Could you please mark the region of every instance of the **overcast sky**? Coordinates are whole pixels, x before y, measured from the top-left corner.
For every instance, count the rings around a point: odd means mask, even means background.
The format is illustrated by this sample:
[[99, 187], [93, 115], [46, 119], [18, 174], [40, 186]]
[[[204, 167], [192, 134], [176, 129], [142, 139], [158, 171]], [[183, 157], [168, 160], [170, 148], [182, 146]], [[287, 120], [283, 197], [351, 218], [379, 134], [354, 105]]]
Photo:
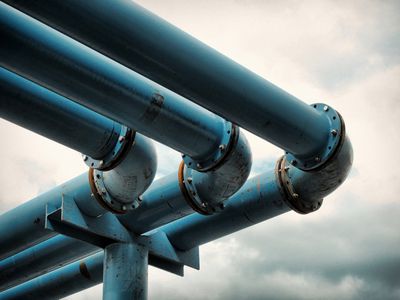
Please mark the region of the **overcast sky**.
[[[291, 212], [208, 244], [201, 247], [201, 271], [186, 269], [184, 278], [150, 267], [149, 276], [149, 299], [400, 299], [400, 186], [399, 173], [400, 159], [397, 154], [400, 144], [400, 61], [400, 1], [202, 1], [140, 0], [140, 4], [308, 103], [325, 102], [337, 109], [344, 116], [347, 131], [353, 143], [355, 159], [353, 169], [347, 181], [334, 193], [326, 198], [321, 209], [315, 213], [304, 216]], [[2, 143], [0, 151], [0, 211], [4, 212], [42, 192], [85, 171], [85, 167], [78, 153], [0, 119]], [[253, 175], [268, 169], [282, 151], [248, 133], [254, 156]], [[181, 158], [176, 152], [158, 145], [159, 176], [174, 172]], [[101, 285], [67, 298], [70, 299], [97, 299], [101, 297]]]

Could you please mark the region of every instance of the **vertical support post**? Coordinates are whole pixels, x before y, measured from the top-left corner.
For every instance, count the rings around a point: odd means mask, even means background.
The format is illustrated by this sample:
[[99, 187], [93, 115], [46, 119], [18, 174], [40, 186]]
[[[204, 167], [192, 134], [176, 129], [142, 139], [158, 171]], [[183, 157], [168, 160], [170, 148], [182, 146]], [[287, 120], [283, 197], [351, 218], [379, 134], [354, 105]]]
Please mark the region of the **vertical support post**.
[[103, 300], [143, 299], [143, 300], [147, 299], [148, 260], [148, 248], [142, 245], [134, 243], [117, 243], [107, 246], [105, 250], [103, 276]]

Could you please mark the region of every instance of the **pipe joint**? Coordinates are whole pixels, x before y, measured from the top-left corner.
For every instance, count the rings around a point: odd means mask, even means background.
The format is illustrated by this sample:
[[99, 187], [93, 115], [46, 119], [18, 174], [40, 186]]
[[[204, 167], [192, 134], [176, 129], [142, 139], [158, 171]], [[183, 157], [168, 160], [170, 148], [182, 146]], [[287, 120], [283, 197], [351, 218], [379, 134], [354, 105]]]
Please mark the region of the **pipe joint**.
[[210, 215], [216, 212], [223, 210], [225, 205], [224, 202], [241, 188], [247, 179], [250, 173], [252, 162], [252, 155], [247, 140], [243, 134], [239, 131], [239, 127], [233, 125], [231, 135], [231, 139], [226, 148], [226, 152], [218, 165], [206, 172], [200, 172], [189, 168], [182, 160], [178, 173], [179, 183], [183, 194], [188, 203], [195, 211], [206, 215]]
[[228, 121], [223, 120], [222, 124], [221, 137], [219, 144], [216, 150], [209, 156], [205, 159], [198, 160], [188, 156], [189, 155], [182, 154], [182, 158], [186, 166], [191, 169], [201, 172], [205, 172], [214, 168], [222, 161], [228, 152], [229, 148], [232, 144], [232, 142], [235, 138], [235, 129], [237, 132], [237, 126]]
[[336, 112], [330, 116], [333, 121], [335, 115], [341, 126], [334, 126], [338, 130], [335, 136], [336, 141], [332, 144], [332, 152], [326, 160], [324, 164], [317, 169], [310, 171], [305, 171], [292, 165], [294, 164], [289, 162], [287, 156], [280, 157], [276, 165], [275, 175], [282, 197], [288, 206], [295, 211], [302, 214], [306, 214], [316, 211], [321, 207], [324, 197], [328, 195], [338, 188], [346, 179], [350, 171], [353, 160], [353, 151], [351, 143], [345, 132], [345, 125], [341, 116]]
[[152, 142], [148, 139], [140, 134], [136, 134], [133, 142], [131, 141], [130, 146], [122, 161], [115, 167], [111, 170], [107, 171], [99, 170], [92, 168], [89, 169], [89, 180], [92, 192], [96, 200], [106, 209], [116, 214], [124, 214], [139, 207], [141, 200], [141, 195], [150, 185], [154, 179], [157, 167], [157, 161], [155, 148]]
[[119, 134], [115, 130], [112, 135], [114, 146], [105, 156], [100, 159], [96, 159], [84, 154], [82, 154], [83, 159], [86, 165], [90, 168], [103, 171], [107, 171], [114, 168], [122, 161], [132, 145], [132, 143], [135, 138], [135, 131], [123, 125], [117, 124], [119, 128]]
[[279, 184], [280, 191], [286, 204], [293, 210], [298, 213], [303, 214], [307, 214], [315, 211], [319, 209], [322, 205], [323, 199], [318, 199], [312, 202], [307, 201], [299, 194], [292, 181], [291, 168], [296, 168], [289, 165], [287, 161], [283, 155], [276, 163], [276, 174], [277, 180]]
[[321, 168], [330, 158], [336, 150], [340, 142], [340, 137], [343, 131], [341, 119], [339, 113], [335, 110], [327, 105], [322, 103], [316, 103], [311, 105], [314, 109], [318, 111], [323, 119], [326, 119], [326, 126], [322, 128], [315, 128], [315, 131], [326, 131], [325, 140], [321, 142], [321, 147], [316, 152], [317, 154], [305, 157], [296, 156], [286, 151], [286, 160], [293, 166], [302, 170], [307, 171], [315, 170]]

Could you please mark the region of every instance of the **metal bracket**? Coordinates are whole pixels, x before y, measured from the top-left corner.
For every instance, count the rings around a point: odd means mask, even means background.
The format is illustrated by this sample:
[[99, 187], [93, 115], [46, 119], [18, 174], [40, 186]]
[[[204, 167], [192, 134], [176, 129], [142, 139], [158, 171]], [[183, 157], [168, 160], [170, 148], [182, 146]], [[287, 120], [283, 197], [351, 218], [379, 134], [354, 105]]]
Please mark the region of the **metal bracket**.
[[103, 248], [111, 243], [122, 242], [131, 242], [132, 240], [131, 235], [112, 213], [107, 213], [97, 218], [88, 216], [80, 211], [73, 198], [67, 195], [62, 195], [61, 207], [53, 207], [49, 204], [46, 205], [46, 215], [45, 228], [92, 244]]
[[196, 247], [187, 251], [181, 251], [175, 248], [170, 242], [166, 234], [162, 231], [154, 231], [142, 236], [136, 237], [129, 232], [119, 221], [113, 213], [107, 213], [99, 217], [90, 217], [81, 212], [74, 199], [67, 195], [62, 195], [61, 207], [56, 207], [49, 204], [46, 205], [46, 213], [45, 228], [73, 238], [81, 240], [102, 248], [114, 243], [138, 243], [147, 247], [149, 251], [149, 264], [180, 276], [184, 274], [183, 270], [185, 265], [199, 270], [199, 248]]
[[149, 264], [150, 264], [156, 267], [175, 274], [180, 276], [184, 276], [184, 267], [185, 265], [198, 270], [200, 269], [199, 254], [199, 247], [193, 248], [187, 251], [181, 251], [175, 248], [170, 242], [166, 234], [162, 231], [156, 231], [146, 235], [140, 236], [140, 240], [148, 247], [149, 251]]

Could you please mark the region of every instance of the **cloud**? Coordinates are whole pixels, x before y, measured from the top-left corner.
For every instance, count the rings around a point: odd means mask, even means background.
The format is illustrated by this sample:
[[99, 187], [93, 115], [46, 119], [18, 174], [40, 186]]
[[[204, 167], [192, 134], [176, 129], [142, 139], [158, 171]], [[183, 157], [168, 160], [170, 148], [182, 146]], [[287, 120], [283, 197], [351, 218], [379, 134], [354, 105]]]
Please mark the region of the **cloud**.
[[[208, 244], [201, 247], [201, 271], [186, 269], [186, 276], [181, 278], [151, 267], [149, 277], [149, 298], [158, 299], [400, 299], [400, 232], [400, 184], [397, 168], [400, 162], [397, 152], [400, 145], [400, 84], [400, 22], [398, 1], [218, 1], [140, 0], [139, 3], [308, 103], [325, 102], [337, 109], [343, 116], [354, 147], [355, 157], [352, 173], [342, 187], [326, 198], [319, 212], [304, 216], [291, 212]], [[5, 147], [1, 148], [0, 207], [3, 212], [34, 196], [40, 191], [80, 174], [86, 169], [77, 153], [8, 123], [2, 120], [0, 129]], [[254, 159], [252, 174], [257, 174], [271, 168], [282, 151], [246, 131], [252, 147]], [[159, 162], [158, 178], [175, 171], [180, 161], [180, 154], [157, 143]], [[67, 298], [70, 299], [98, 299], [101, 295], [101, 285]]]

